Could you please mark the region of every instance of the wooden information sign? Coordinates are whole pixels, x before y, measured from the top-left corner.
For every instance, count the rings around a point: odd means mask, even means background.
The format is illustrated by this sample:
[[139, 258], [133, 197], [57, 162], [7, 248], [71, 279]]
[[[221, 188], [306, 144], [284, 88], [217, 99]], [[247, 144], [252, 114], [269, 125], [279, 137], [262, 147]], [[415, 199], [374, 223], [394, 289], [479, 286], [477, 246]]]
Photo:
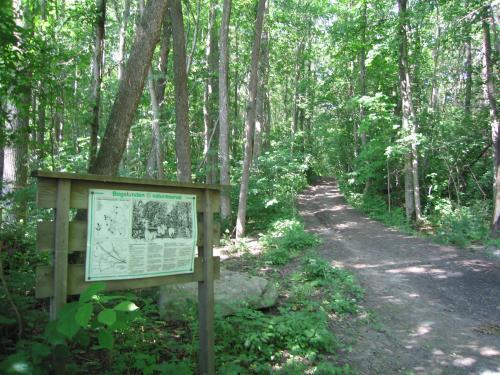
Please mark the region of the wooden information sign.
[[[110, 277], [106, 272], [106, 291], [144, 288], [188, 282], [198, 282], [200, 341], [200, 373], [205, 374], [214, 374], [214, 281], [220, 275], [220, 259], [213, 256], [213, 245], [219, 241], [220, 229], [213, 216], [219, 212], [221, 185], [212, 185], [94, 175], [35, 171], [31, 175], [37, 178], [37, 206], [42, 209], [55, 209], [54, 220], [38, 222], [37, 232], [37, 247], [39, 251], [51, 252], [53, 256], [52, 266], [39, 266], [36, 271], [36, 298], [51, 298], [50, 319], [56, 319], [61, 308], [66, 303], [68, 295], [78, 295], [95, 281], [86, 272], [86, 254], [89, 244], [96, 246], [87, 235], [93, 231], [86, 221], [71, 220], [71, 209], [89, 210], [90, 192], [103, 192], [120, 197], [142, 197], [142, 203], [128, 203], [137, 217], [131, 238], [147, 242], [151, 248], [156, 249], [158, 259], [162, 258], [163, 272], [128, 275], [119, 265], [114, 265], [117, 273], [124, 277]], [[142, 218], [144, 209], [143, 205], [151, 201], [163, 202], [161, 208], [168, 214], [174, 215], [182, 211], [184, 216], [181, 222], [173, 220], [173, 224], [152, 230], [148, 221]], [[175, 247], [178, 259], [174, 266], [169, 263], [164, 252], [160, 252], [159, 246], [169, 251]], [[198, 256], [191, 260], [188, 246], [189, 242], [198, 247]], [[169, 201], [187, 202], [175, 205]], [[147, 259], [143, 268], [147, 270]], [[69, 263], [68, 259], [77, 260]], [[161, 219], [155, 218], [154, 223]]]

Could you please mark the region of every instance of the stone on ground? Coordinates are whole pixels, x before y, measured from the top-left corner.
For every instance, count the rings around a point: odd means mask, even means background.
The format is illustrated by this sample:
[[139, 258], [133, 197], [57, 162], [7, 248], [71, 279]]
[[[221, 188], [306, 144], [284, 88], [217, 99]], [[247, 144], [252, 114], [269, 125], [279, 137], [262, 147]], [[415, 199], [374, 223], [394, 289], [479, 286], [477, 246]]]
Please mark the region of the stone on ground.
[[[221, 314], [225, 316], [233, 314], [240, 308], [246, 306], [258, 309], [270, 307], [276, 303], [278, 297], [278, 293], [275, 285], [264, 278], [228, 270], [221, 268], [221, 272], [220, 279], [215, 281], [214, 285], [215, 303], [216, 309], [220, 309]], [[169, 286], [163, 286], [160, 294], [159, 309], [162, 317], [167, 320], [178, 320], [186, 313], [188, 306], [197, 303], [197, 295], [198, 287], [197, 283], [188, 283]]]

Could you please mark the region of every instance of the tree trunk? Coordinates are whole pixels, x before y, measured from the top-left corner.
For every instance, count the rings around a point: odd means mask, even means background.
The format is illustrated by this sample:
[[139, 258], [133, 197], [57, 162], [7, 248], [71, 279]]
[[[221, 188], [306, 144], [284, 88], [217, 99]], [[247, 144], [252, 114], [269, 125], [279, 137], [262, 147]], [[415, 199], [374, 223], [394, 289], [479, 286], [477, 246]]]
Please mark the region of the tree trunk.
[[430, 105], [433, 118], [437, 115], [439, 100], [439, 86], [437, 76], [439, 66], [440, 48], [441, 33], [439, 4], [436, 0], [436, 16], [435, 45], [433, 49], [433, 63], [432, 84]]
[[218, 178], [217, 167], [218, 153], [217, 110], [218, 88], [217, 81], [218, 67], [217, 32], [216, 24], [217, 18], [217, 0], [211, 0], [209, 14], [209, 20], [205, 52], [207, 75], [205, 82], [204, 101], [203, 105], [204, 121], [204, 157], [206, 161], [206, 183], [211, 184], [215, 184]]
[[[190, 53], [186, 57], [186, 73], [188, 77], [189, 75], [193, 60], [194, 54], [195, 54], [198, 37], [200, 20], [201, 0], [198, 0], [197, 3], [195, 26]], [[187, 50], [187, 41], [189, 38], [189, 31], [188, 34], [188, 38], [184, 37], [186, 45], [185, 46], [185, 50]], [[189, 25], [188, 27], [188, 32], [189, 30]]]
[[173, 46], [174, 87], [175, 93], [176, 133], [175, 131], [176, 141], [177, 179], [181, 182], [191, 182], [191, 157], [188, 110], [187, 72], [186, 63], [185, 41], [183, 17], [181, 0], [172, 0], [168, 2], [169, 4], [169, 12], [172, 26]]
[[118, 10], [117, 9], [116, 15], [119, 20], [120, 24], [119, 33], [119, 39], [117, 55], [118, 65], [118, 80], [121, 81], [123, 77], [124, 73], [125, 54], [126, 46], [126, 32], [130, 15], [130, 4], [131, 0], [125, 0], [123, 12], [120, 18]]
[[260, 44], [265, 10], [266, 0], [259, 0], [257, 10], [255, 26], [255, 30], [251, 60], [250, 74], [248, 86], [248, 90], [249, 96], [248, 100], [245, 124], [245, 143], [243, 167], [239, 198], [238, 211], [236, 227], [236, 238], [242, 238], [245, 234], [246, 216], [247, 200], [249, 177], [253, 153], [252, 152], [254, 127], [255, 127], [256, 104], [256, 100], [258, 77], [258, 71], [260, 52]]
[[[11, 135], [10, 143], [5, 145], [3, 159], [4, 163], [3, 168], [3, 195], [11, 193], [16, 193], [27, 187], [28, 169], [28, 158], [29, 128], [31, 104], [32, 88], [31, 84], [32, 72], [24, 66], [18, 69], [16, 73], [19, 79], [17, 85], [9, 89], [9, 99], [5, 102], [7, 135]], [[32, 16], [28, 4], [23, 4], [19, 1], [15, 10], [16, 17], [15, 22], [18, 27], [29, 29], [32, 23]], [[27, 215], [27, 203], [25, 199], [19, 199], [13, 203], [11, 214], [6, 218], [10, 222], [25, 222]], [[25, 40], [20, 39], [15, 42], [17, 48], [23, 53], [25, 52]], [[13, 196], [12, 200], [20, 197]]]
[[147, 173], [151, 178], [164, 179], [165, 177], [163, 163], [164, 165], [165, 154], [162, 136], [161, 135], [160, 125], [163, 115], [163, 107], [167, 74], [169, 50], [170, 50], [171, 27], [168, 17], [165, 18], [163, 26], [160, 45], [160, 54], [159, 71], [155, 75], [151, 65], [148, 75], [148, 90], [149, 92], [153, 117], [151, 125], [151, 147], [148, 158], [147, 165]]
[[262, 34], [262, 56], [261, 56], [263, 71], [262, 69], [263, 79], [262, 83], [263, 85], [263, 112], [262, 125], [263, 129], [262, 140], [262, 151], [268, 151], [270, 147], [271, 119], [271, 106], [270, 102], [268, 85], [270, 68], [269, 63], [269, 32], [267, 31]]
[[[366, 58], [366, 40], [367, 18], [367, 7], [366, 0], [363, 0], [362, 5], [362, 21], [361, 40], [361, 44], [359, 60], [360, 66], [360, 96], [362, 97], [366, 95], [366, 66], [365, 62]], [[366, 130], [362, 128], [361, 135], [361, 139], [362, 149], [366, 146], [367, 141]], [[359, 121], [361, 127], [363, 121], [365, 117], [365, 109], [363, 105], [360, 106]]]
[[465, 30], [465, 53], [466, 57], [465, 66], [465, 88], [464, 111], [464, 121], [466, 125], [471, 124], [472, 120], [471, 108], [472, 96], [472, 75], [473, 71], [472, 66], [472, 52], [471, 31], [471, 27], [470, 22], [466, 19]]
[[144, 13], [137, 27], [135, 37], [125, 69], [123, 78], [119, 85], [118, 92], [112, 107], [106, 130], [95, 162], [91, 170], [92, 173], [113, 175], [117, 174], [121, 159], [126, 146], [127, 140], [134, 117], [144, 86], [151, 62], [154, 50], [160, 36], [161, 26], [167, 10], [167, 2], [160, 0], [150, 0], [145, 7]]
[[160, 128], [161, 111], [156, 92], [152, 70], [150, 69], [148, 76], [148, 90], [150, 95], [151, 107], [153, 117], [151, 125], [151, 147], [147, 164], [147, 175], [152, 178], [164, 179], [164, 174], [163, 165], [164, 157], [161, 137]]
[[[228, 67], [229, 63], [228, 42], [229, 27], [231, 11], [231, 0], [224, 0], [222, 14], [222, 20], [220, 29], [219, 46], [219, 120], [220, 127], [219, 130], [219, 145], [220, 183], [226, 185], [230, 185], [230, 170], [229, 147], [229, 118]], [[231, 216], [231, 208], [229, 191], [223, 190], [221, 193], [221, 216], [222, 220], [229, 220]]]
[[[363, 0], [362, 5], [362, 17], [361, 40], [361, 45], [359, 57], [360, 71], [360, 98], [364, 97], [367, 93], [366, 74], [366, 40], [367, 18], [367, 7], [366, 0]], [[361, 146], [363, 151], [366, 147], [367, 143], [367, 138], [365, 126], [363, 123], [366, 117], [364, 104], [361, 104], [359, 114], [359, 122], [361, 129]], [[368, 177], [365, 182], [364, 195], [368, 193], [370, 185], [370, 180]]]
[[496, 238], [500, 236], [500, 155], [499, 118], [498, 109], [496, 101], [496, 92], [494, 66], [492, 58], [492, 54], [490, 30], [491, 16], [491, 10], [489, 6], [484, 6], [482, 13], [482, 20], [483, 42], [484, 56], [485, 78], [486, 91], [490, 108], [492, 141], [494, 158], [494, 172], [493, 195], [493, 202], [494, 208], [491, 229], [491, 235]]
[[90, 170], [95, 161], [97, 153], [100, 114], [101, 96], [102, 73], [104, 63], [103, 58], [104, 52], [105, 30], [106, 8], [106, 0], [96, 0], [96, 9], [97, 11], [95, 25], [95, 36], [94, 49], [92, 63], [91, 102], [90, 140], [89, 153], [89, 164], [88, 169]]
[[402, 125], [403, 137], [409, 137], [410, 139], [407, 151], [405, 157], [405, 197], [406, 215], [408, 220], [412, 219], [414, 214], [418, 224], [421, 220], [420, 203], [420, 189], [419, 182], [416, 137], [416, 118], [412, 100], [411, 83], [409, 74], [407, 30], [408, 29], [407, 14], [407, 0], [398, 0], [399, 30], [400, 35], [399, 48], [399, 64], [400, 86], [402, 101]]
[[266, 86], [266, 65], [265, 56], [267, 55], [268, 41], [268, 35], [267, 31], [263, 31], [261, 38], [261, 55], [259, 65], [258, 83], [256, 103], [256, 119], [254, 136], [253, 159], [253, 163], [256, 164], [261, 153], [263, 140], [265, 129], [265, 108]]
[[300, 106], [299, 101], [301, 97], [301, 78], [303, 66], [304, 39], [302, 39], [297, 47], [296, 53], [295, 70], [295, 77], [293, 105], [293, 110], [292, 133], [292, 137], [295, 137], [295, 135], [299, 129], [299, 118]]

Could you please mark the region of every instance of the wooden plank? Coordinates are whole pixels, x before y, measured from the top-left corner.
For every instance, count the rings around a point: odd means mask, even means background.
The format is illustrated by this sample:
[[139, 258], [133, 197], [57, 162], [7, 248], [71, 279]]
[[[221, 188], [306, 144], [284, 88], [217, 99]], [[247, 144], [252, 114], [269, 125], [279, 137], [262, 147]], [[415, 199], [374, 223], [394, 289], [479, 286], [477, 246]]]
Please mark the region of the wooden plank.
[[[215, 374], [215, 361], [214, 346], [215, 342], [214, 325], [214, 286], [213, 263], [213, 245], [211, 228], [213, 224], [213, 215], [205, 215], [203, 217], [203, 226], [205, 235], [203, 239], [203, 247], [199, 249], [199, 255], [203, 260], [203, 281], [198, 282], [198, 312], [200, 335], [200, 374], [207, 375], [211, 375]], [[206, 210], [208, 211], [211, 204], [211, 195], [209, 190], [205, 190], [205, 200]]]
[[[87, 229], [87, 222], [83, 221], [73, 221], [69, 223], [69, 230], [68, 251], [69, 253], [86, 251]], [[52, 221], [43, 221], [37, 223], [37, 250], [45, 252], [49, 252], [54, 250], [54, 239], [55, 223]]]
[[33, 171], [31, 175], [33, 177], [57, 180], [58, 179], [89, 181], [122, 184], [133, 185], [133, 184], [154, 186], [158, 186], [195, 189], [206, 190], [206, 189], [218, 191], [230, 188], [230, 185], [199, 184], [200, 183], [185, 183], [170, 181], [153, 179], [110, 176], [97, 175], [93, 174], [81, 174], [60, 172], [42, 171]]
[[[87, 222], [83, 221], [73, 221], [69, 223], [69, 236], [68, 251], [69, 253], [80, 252], [85, 252], [87, 244]], [[50, 252], [54, 250], [54, 237], [55, 223], [52, 221], [43, 221], [37, 223], [37, 250], [45, 252]], [[220, 244], [220, 223], [215, 222], [212, 228], [214, 241], [216, 244]], [[198, 224], [197, 246], [203, 246], [203, 230], [202, 219], [199, 219]], [[198, 216], [202, 218], [202, 214]]]
[[[172, 187], [159, 185], [139, 184], [132, 184], [109, 182], [81, 180], [71, 180], [71, 192], [70, 207], [78, 209], [87, 209], [88, 205], [88, 193], [89, 189], [108, 189], [138, 191], [145, 191], [182, 194], [191, 194], [197, 196], [197, 212], [203, 212], [204, 208], [204, 192], [198, 188], [178, 187]], [[38, 208], [55, 208], [56, 204], [56, 180], [48, 178], [38, 178], [37, 201]], [[210, 212], [218, 212], [220, 209], [220, 195], [218, 191], [213, 191], [210, 209]]]
[[[200, 282], [203, 278], [202, 262], [201, 258], [195, 258], [195, 262], [194, 273], [166, 276], [153, 277], [138, 279], [118, 280], [106, 281], [106, 291], [110, 291], [147, 288], [170, 284], [193, 282]], [[67, 289], [68, 295], [78, 295], [90, 285], [94, 282], [85, 282], [85, 268], [83, 264], [69, 265]], [[54, 287], [52, 283], [53, 271], [50, 266], [39, 266], [36, 271], [36, 298], [43, 298], [52, 297], [54, 292]], [[214, 279], [220, 278], [220, 257], [216, 257], [212, 260], [213, 265]]]
[[61, 308], [63, 307], [67, 300], [68, 263], [68, 249], [69, 227], [69, 207], [71, 183], [69, 180], [57, 180], [56, 211], [55, 219], [54, 242], [53, 283], [53, 297], [51, 302], [50, 317], [54, 321], [57, 317]]

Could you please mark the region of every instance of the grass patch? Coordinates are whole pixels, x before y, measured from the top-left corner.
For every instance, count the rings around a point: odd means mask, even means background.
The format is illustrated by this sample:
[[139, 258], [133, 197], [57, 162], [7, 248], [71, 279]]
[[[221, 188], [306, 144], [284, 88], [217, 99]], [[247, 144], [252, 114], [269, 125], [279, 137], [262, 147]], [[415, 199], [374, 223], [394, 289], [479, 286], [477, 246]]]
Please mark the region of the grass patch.
[[319, 243], [319, 239], [314, 235], [305, 231], [303, 224], [296, 219], [285, 219], [276, 221], [271, 225], [270, 229], [265, 235], [261, 236], [260, 240], [265, 250], [264, 255], [264, 259], [269, 263], [276, 266], [283, 265], [287, 263], [305, 249], [315, 246]]

